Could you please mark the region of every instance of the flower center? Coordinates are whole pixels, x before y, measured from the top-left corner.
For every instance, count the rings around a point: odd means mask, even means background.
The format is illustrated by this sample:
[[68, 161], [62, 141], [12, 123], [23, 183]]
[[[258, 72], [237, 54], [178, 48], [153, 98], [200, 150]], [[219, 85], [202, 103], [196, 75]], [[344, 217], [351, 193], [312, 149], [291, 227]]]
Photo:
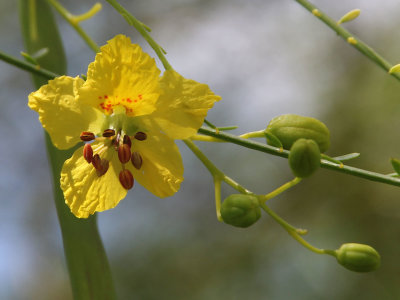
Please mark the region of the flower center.
[[[91, 132], [82, 132], [80, 136], [82, 141], [87, 142], [83, 149], [83, 156], [87, 162], [93, 166], [96, 170], [97, 176], [100, 177], [107, 173], [110, 161], [104, 157], [105, 152], [111, 150], [113, 155], [117, 154], [122, 169], [119, 173], [119, 181], [124, 188], [128, 190], [132, 188], [134, 184], [134, 179], [132, 174], [129, 170], [125, 168], [125, 164], [131, 162], [136, 169], [141, 169], [143, 162], [142, 156], [138, 152], [132, 151], [132, 139], [135, 139], [139, 141], [143, 141], [147, 139], [146, 133], [138, 131], [132, 136], [127, 135], [122, 133], [122, 130], [116, 130], [111, 128], [103, 131], [102, 136], [97, 136]], [[93, 148], [90, 142], [94, 140], [98, 142]]]
[[121, 106], [125, 108], [127, 116], [133, 114], [136, 103], [140, 102], [143, 98], [142, 94], [139, 94], [133, 97], [127, 97], [111, 96], [107, 95], [99, 96], [98, 99], [103, 102], [100, 102], [99, 107], [106, 115], [110, 115], [113, 113], [115, 105], [116, 106]]

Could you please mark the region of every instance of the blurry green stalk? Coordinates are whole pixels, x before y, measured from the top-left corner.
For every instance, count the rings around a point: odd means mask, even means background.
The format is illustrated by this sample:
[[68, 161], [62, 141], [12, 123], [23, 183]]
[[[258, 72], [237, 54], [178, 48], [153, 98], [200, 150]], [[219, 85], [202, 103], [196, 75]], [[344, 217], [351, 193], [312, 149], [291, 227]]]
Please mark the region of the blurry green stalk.
[[[60, 151], [53, 146], [46, 132], [46, 144], [53, 175], [54, 197], [63, 239], [65, 253], [74, 299], [117, 299], [107, 258], [97, 227], [96, 216], [86, 219], [77, 219], [65, 204], [63, 194], [60, 188], [60, 173], [64, 161], [69, 158], [75, 149], [67, 151]], [[20, 0], [20, 17], [26, 50], [30, 55], [43, 48], [48, 48], [48, 54], [38, 59], [39, 66], [59, 74], [66, 74], [66, 62], [63, 47], [50, 8], [45, 0]], [[42, 76], [33, 75], [34, 84], [37, 89], [48, 81]]]
[[324, 13], [311, 3], [306, 0], [294, 0], [297, 2], [319, 19], [323, 22], [351, 45], [358, 50], [367, 57], [398, 80], [400, 80], [400, 73], [392, 73], [388, 71], [394, 66], [390, 63], [370, 47], [341, 26], [338, 22], [334, 20]]

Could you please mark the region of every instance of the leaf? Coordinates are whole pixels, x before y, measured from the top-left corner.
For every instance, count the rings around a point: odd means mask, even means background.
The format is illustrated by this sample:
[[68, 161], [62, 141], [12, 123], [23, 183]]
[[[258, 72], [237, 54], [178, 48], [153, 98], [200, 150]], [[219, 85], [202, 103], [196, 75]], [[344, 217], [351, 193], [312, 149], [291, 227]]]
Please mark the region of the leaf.
[[354, 9], [345, 14], [337, 23], [338, 24], [340, 24], [351, 21], [358, 17], [360, 14], [361, 10], [359, 9]]
[[347, 161], [353, 159], [354, 159], [360, 156], [360, 153], [350, 153], [348, 154], [343, 155], [335, 157], [334, 158], [335, 160], [342, 161]]
[[274, 135], [267, 130], [265, 131], [264, 132], [265, 136], [268, 144], [275, 147], [282, 148], [283, 146], [280, 140]]
[[[55, 201], [63, 239], [64, 247], [72, 288], [74, 299], [115, 299], [116, 295], [108, 262], [98, 230], [95, 216], [85, 219], [79, 219], [73, 216], [69, 209], [65, 204], [63, 194], [60, 188], [60, 173], [64, 161], [69, 158], [75, 149], [71, 149], [67, 151], [60, 151], [53, 146], [46, 132], [46, 144], [53, 175], [54, 193]], [[36, 59], [40, 66], [59, 74], [66, 74], [66, 60], [60, 37], [50, 8], [46, 0], [19, 0], [20, 15], [24, 40], [27, 51], [30, 55], [34, 53], [41, 53], [41, 49], [48, 48], [48, 53]], [[37, 89], [48, 81], [42, 77], [33, 76], [34, 83]]]

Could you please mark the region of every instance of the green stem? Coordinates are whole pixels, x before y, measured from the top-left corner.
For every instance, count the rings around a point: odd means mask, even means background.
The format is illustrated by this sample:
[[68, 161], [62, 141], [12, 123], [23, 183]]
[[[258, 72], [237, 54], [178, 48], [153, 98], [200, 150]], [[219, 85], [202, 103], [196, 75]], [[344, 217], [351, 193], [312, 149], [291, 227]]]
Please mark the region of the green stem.
[[208, 158], [191, 140], [187, 139], [182, 141], [188, 146], [188, 147], [198, 158], [206, 167], [212, 175], [215, 181], [216, 180], [223, 181], [241, 193], [246, 194], [255, 194], [245, 188], [231, 178], [227, 176], [214, 165]]
[[[224, 141], [232, 143], [251, 149], [266, 153], [285, 158], [288, 158], [289, 151], [250, 140], [243, 139], [234, 135], [223, 132], [218, 132], [218, 133], [211, 129], [203, 127], [201, 127], [198, 132], [202, 134], [220, 139]], [[372, 181], [379, 182], [395, 186], [400, 186], [400, 180], [396, 178], [386, 175], [349, 166], [341, 164], [338, 164], [324, 160], [321, 160], [321, 167], [324, 168], [358, 177], [366, 179]]]
[[217, 177], [221, 180], [225, 176], [223, 172], [218, 169], [208, 158], [204, 153], [202, 153], [200, 149], [190, 140], [186, 139], [187, 140], [183, 140], [183, 141], [186, 145], [198, 158], [204, 165], [212, 175], [214, 178]]
[[70, 157], [75, 149], [67, 151], [61, 151], [55, 148], [46, 132], [46, 144], [53, 176], [54, 195], [57, 213], [62, 235], [64, 249], [73, 295], [76, 300], [96, 299], [109, 300], [116, 299], [116, 295], [110, 268], [106, 254], [97, 226], [97, 216], [92, 216], [86, 219], [78, 219], [71, 213], [65, 202], [63, 193], [60, 187], [60, 177], [61, 171], [64, 161]]
[[292, 180], [284, 184], [278, 188], [271, 192], [266, 195], [260, 195], [258, 196], [259, 200], [263, 202], [264, 203], [268, 200], [273, 198], [277, 196], [285, 191], [301, 182], [302, 179], [298, 177], [297, 177]]
[[[321, 11], [315, 6], [306, 0], [294, 0], [297, 2], [309, 11], [323, 22], [351, 45], [377, 64], [379, 66], [386, 71], [389, 72], [389, 71], [393, 65], [386, 60], [370, 47], [341, 26], [337, 24], [337, 22]], [[389, 73], [394, 77], [400, 81], [400, 74], [396, 73]]]
[[221, 181], [218, 177], [214, 177], [214, 181], [215, 197], [215, 203], [217, 219], [221, 222], [223, 221], [220, 210], [221, 210]]
[[0, 60], [2, 60], [21, 69], [25, 70], [29, 72], [42, 77], [48, 80], [60, 76], [48, 70], [40, 68], [40, 66], [29, 63], [6, 54], [0, 51]]
[[[61, 230], [64, 248], [72, 289], [74, 300], [96, 299], [101, 300], [111, 300], [116, 298], [111, 272], [103, 245], [97, 228], [96, 217], [91, 217], [87, 219], [77, 219], [70, 211], [65, 201], [60, 185], [60, 175], [63, 164], [72, 154], [75, 149], [67, 151], [61, 151], [55, 148], [46, 132], [46, 144], [53, 177], [54, 198]], [[66, 62], [63, 47], [51, 9], [46, 0], [20, 0], [20, 17], [25, 45], [28, 53], [35, 53], [41, 49], [48, 48], [48, 53], [42, 57], [38, 58], [38, 63], [42, 66], [60, 74], [66, 74]], [[33, 76], [36, 89], [47, 83], [47, 79], [58, 76], [54, 73], [46, 77], [39, 73], [43, 77]], [[13, 60], [14, 65], [20, 65], [17, 61]], [[37, 36], [30, 34], [37, 31]]]
[[[98, 45], [86, 34], [77, 21], [77, 17], [76, 17], [71, 14], [56, 0], [47, 0], [60, 14], [77, 32], [87, 44], [95, 53], [100, 52], [100, 49]], [[92, 15], [93, 15], [99, 10], [93, 10]]]
[[294, 227], [281, 218], [264, 203], [260, 203], [260, 205], [263, 209], [265, 211], [279, 224], [288, 232], [290, 236], [291, 236], [303, 246], [313, 252], [319, 254], [327, 254], [332, 255], [333, 251], [331, 250], [320, 249], [313, 246], [303, 239], [300, 235], [305, 233], [307, 232], [303, 229], [298, 229]]
[[173, 69], [166, 58], [163, 50], [161, 46], [150, 36], [148, 27], [138, 20], [116, 1], [114, 0], [105, 0], [116, 10], [124, 17], [128, 24], [134, 27], [143, 37], [153, 49], [165, 68], [165, 70], [171, 70]]

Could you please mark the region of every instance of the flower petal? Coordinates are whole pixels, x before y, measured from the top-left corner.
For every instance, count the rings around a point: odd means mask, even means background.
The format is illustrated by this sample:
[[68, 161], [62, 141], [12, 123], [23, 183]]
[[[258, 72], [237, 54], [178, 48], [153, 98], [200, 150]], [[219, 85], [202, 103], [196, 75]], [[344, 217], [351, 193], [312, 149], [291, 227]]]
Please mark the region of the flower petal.
[[139, 45], [132, 44], [129, 38], [123, 35], [118, 35], [111, 39], [106, 46], [101, 47], [101, 52], [96, 55], [95, 61], [90, 64], [88, 68], [87, 79], [82, 89], [79, 93], [80, 99], [96, 108], [103, 110], [105, 114], [112, 114], [114, 106], [122, 106], [126, 108], [127, 115], [133, 117], [148, 114], [155, 110], [155, 105], [160, 93], [158, 83], [158, 79], [160, 72], [155, 63], [155, 60], [145, 53], [144, 53]]
[[76, 97], [78, 89], [81, 87], [84, 81], [78, 77], [73, 78], [66, 76], [62, 76], [49, 81], [47, 85], [43, 85], [40, 89], [30, 94], [28, 105], [31, 109], [37, 111], [39, 115], [39, 119], [43, 126], [49, 134], [54, 145], [60, 149], [66, 149], [70, 148], [80, 141], [80, 133], [87, 130], [96, 131], [100, 128], [102, 119], [100, 111], [94, 109], [77, 101]]
[[[103, 175], [98, 177], [95, 169], [92, 164], [87, 163], [83, 156], [83, 146], [75, 151], [72, 157], [65, 162], [62, 169], [60, 183], [64, 193], [65, 201], [70, 208], [72, 213], [77, 217], [82, 218], [86, 218], [97, 211], [103, 211], [114, 207], [126, 196], [127, 192], [121, 185], [119, 181], [119, 172], [123, 169], [114, 150], [109, 150], [101, 156], [109, 160], [109, 170]], [[94, 148], [99, 143], [92, 143]]]
[[157, 109], [152, 115], [161, 128], [173, 139], [184, 139], [194, 135], [203, 123], [209, 109], [212, 108], [215, 102], [222, 98], [213, 93], [206, 84], [202, 84], [192, 80], [186, 79], [176, 72], [172, 70], [167, 70], [161, 79], [160, 83], [164, 93], [160, 97], [157, 103]]
[[132, 151], [138, 152], [142, 158], [142, 167], [138, 170], [132, 166], [132, 164], [125, 165], [132, 173], [136, 181], [138, 182], [148, 190], [158, 197], [167, 197], [172, 195], [179, 190], [180, 184], [183, 180], [183, 174], [184, 168], [179, 150], [174, 141], [163, 133], [161, 131], [157, 124], [151, 121], [147, 118], [142, 118], [140, 128], [145, 128], [144, 131], [148, 135], [145, 141], [132, 140]]

